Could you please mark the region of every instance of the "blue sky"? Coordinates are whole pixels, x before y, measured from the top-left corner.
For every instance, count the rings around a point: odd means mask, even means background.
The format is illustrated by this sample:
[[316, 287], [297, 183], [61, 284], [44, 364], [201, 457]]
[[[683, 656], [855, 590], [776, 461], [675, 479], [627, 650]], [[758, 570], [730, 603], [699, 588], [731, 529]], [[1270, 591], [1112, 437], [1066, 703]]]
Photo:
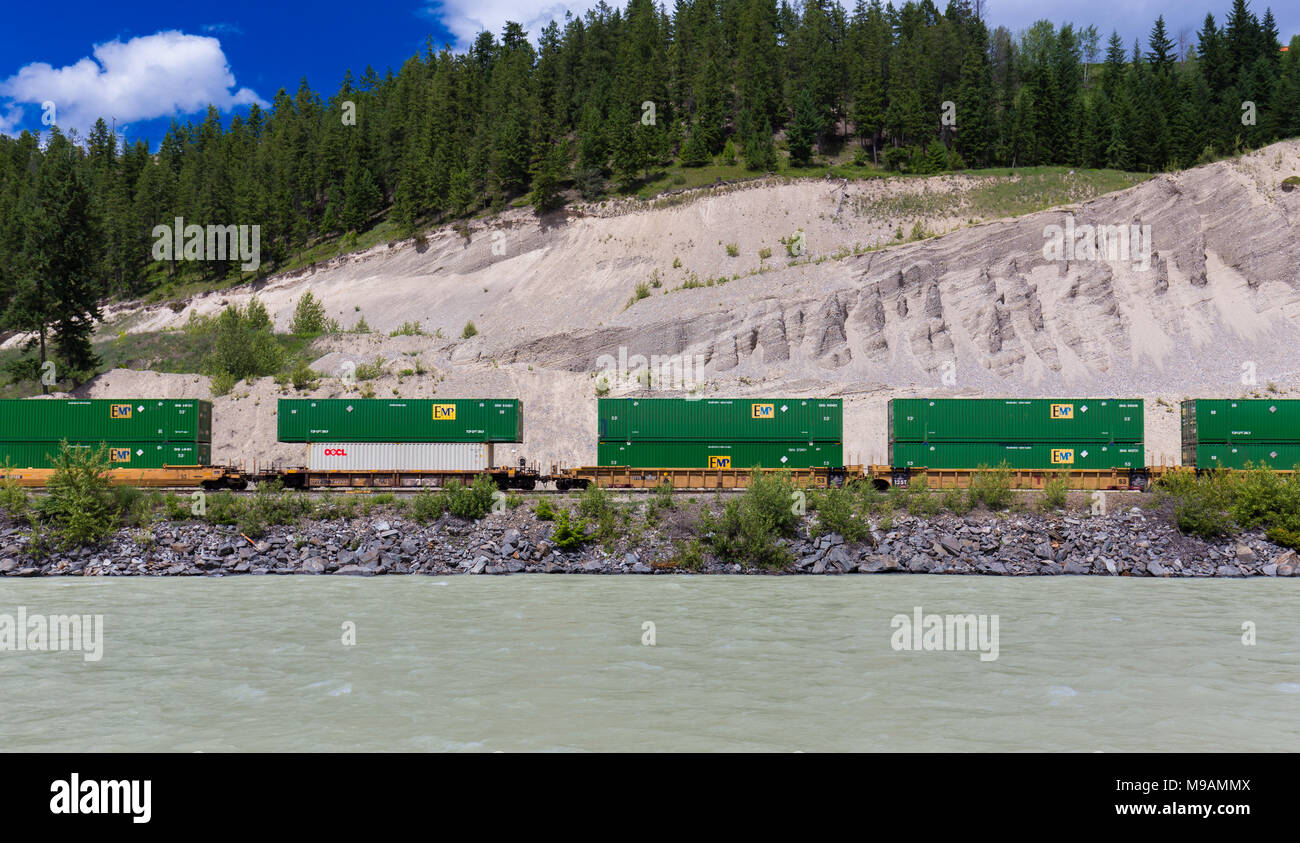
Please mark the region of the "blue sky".
[[[54, 16], [43, 3], [11, 3], [0, 36], [0, 133], [42, 129], [42, 102], [54, 101], [57, 124], [84, 132], [97, 115], [113, 119], [129, 141], [144, 138], [155, 148], [173, 115], [181, 120], [202, 114], [208, 102], [216, 103], [226, 115], [253, 102], [268, 103], [282, 86], [292, 92], [304, 75], [325, 97], [333, 93], [347, 68], [359, 76], [368, 63], [381, 74], [422, 49], [426, 37], [463, 49], [483, 27], [499, 33], [505, 20], [521, 21], [534, 35], [546, 20], [562, 18], [566, 8], [579, 13], [595, 3], [582, 0], [374, 0], [362, 3], [319, 0], [307, 3], [237, 0], [209, 4], [130, 0], [114, 4], [73, 0]], [[989, 24], [1018, 30], [1041, 18], [1081, 25], [1094, 23], [1105, 33], [1116, 28], [1130, 46], [1135, 37], [1144, 38], [1156, 16], [1164, 13], [1172, 37], [1185, 27], [1194, 32], [1208, 10], [1222, 23], [1231, 0], [1097, 0], [1084, 4], [1067, 0], [988, 0]], [[1300, 3], [1282, 0], [1273, 6], [1284, 43], [1300, 30]], [[1262, 17], [1265, 5], [1255, 0], [1250, 7]]]

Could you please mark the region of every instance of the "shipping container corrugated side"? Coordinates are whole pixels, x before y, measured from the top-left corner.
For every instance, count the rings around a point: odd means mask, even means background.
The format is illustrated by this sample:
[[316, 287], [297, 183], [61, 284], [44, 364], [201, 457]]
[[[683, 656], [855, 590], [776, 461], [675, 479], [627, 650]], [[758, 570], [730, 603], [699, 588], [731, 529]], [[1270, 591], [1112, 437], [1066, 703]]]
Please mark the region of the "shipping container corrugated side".
[[888, 437], [890, 442], [985, 442], [994, 443], [1109, 442], [1144, 442], [1144, 401], [1140, 399], [1109, 399], [892, 399], [888, 405]]
[[422, 442], [522, 442], [522, 404], [517, 399], [279, 399], [277, 413], [278, 440], [282, 442], [375, 442], [379, 443]]
[[984, 466], [996, 467], [1005, 461], [1011, 469], [1035, 469], [1050, 470], [1140, 468], [1144, 466], [1145, 452], [1142, 444], [1078, 443], [930, 443], [894, 443], [890, 445], [891, 465], [897, 468], [974, 469]]
[[[69, 442], [71, 447], [81, 449], [98, 449], [102, 444], [107, 445], [110, 462], [114, 468], [160, 468], [167, 466], [211, 465], [211, 443], [175, 442], [133, 442], [118, 440], [104, 442]], [[0, 442], [0, 465], [8, 464], [16, 468], [48, 468], [54, 466], [50, 456], [60, 453], [60, 442]]]
[[599, 441], [598, 446], [598, 461], [600, 466], [625, 466], [639, 468], [683, 468], [748, 469], [756, 466], [764, 468], [786, 468], [843, 467], [843, 449], [841, 443], [777, 442], [697, 442]]
[[124, 399], [0, 399], [0, 441], [17, 442], [42, 442], [65, 438], [71, 441], [117, 440], [121, 441], [210, 442], [212, 437], [212, 402], [193, 399]]
[[489, 443], [355, 443], [312, 443], [308, 445], [308, 467], [312, 470], [377, 471], [482, 471], [492, 466], [493, 445]]
[[1185, 444], [1183, 448], [1183, 465], [1190, 468], [1205, 469], [1242, 469], [1261, 466], [1278, 470], [1295, 470], [1300, 464], [1300, 443], [1201, 443], [1197, 444]]
[[1248, 399], [1192, 399], [1181, 403], [1182, 440], [1184, 444], [1244, 442], [1275, 443], [1300, 443], [1300, 400]]
[[837, 399], [799, 398], [603, 398], [598, 400], [598, 438], [613, 441], [796, 441], [839, 442], [843, 440], [843, 403]]

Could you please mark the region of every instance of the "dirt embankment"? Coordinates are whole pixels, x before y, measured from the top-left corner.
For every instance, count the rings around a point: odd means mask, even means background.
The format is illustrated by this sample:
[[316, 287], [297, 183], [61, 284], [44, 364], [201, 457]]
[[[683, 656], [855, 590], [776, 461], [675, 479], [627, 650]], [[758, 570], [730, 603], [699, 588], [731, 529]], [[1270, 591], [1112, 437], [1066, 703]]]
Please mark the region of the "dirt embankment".
[[[517, 396], [525, 402], [525, 441], [517, 454], [503, 449], [499, 462], [525, 455], [542, 464], [591, 462], [595, 457], [595, 398], [599, 372], [622, 359], [662, 357], [690, 364], [687, 388], [714, 395], [836, 395], [846, 399], [846, 460], [885, 462], [885, 406], [890, 397], [1015, 395], [1138, 396], [1147, 398], [1148, 462], [1178, 462], [1178, 400], [1192, 395], [1291, 395], [1300, 384], [1300, 191], [1282, 191], [1281, 180], [1300, 173], [1300, 141], [1287, 141], [1243, 157], [1153, 179], [1132, 188], [1049, 211], [973, 225], [960, 199], [972, 184], [961, 177], [848, 183], [809, 181], [721, 189], [644, 205], [602, 206], [538, 219], [524, 209], [430, 235], [423, 247], [411, 242], [382, 246], [271, 281], [256, 293], [285, 329], [299, 295], [310, 289], [346, 328], [363, 315], [376, 334], [327, 336], [317, 346], [325, 378], [313, 395], [358, 395], [367, 386], [381, 396]], [[301, 447], [275, 444], [275, 383], [265, 378], [217, 402], [215, 459], [302, 461]], [[1043, 253], [1054, 226], [1079, 236], [1083, 226], [1139, 227], [1134, 253], [1093, 259], [1081, 248], [1066, 260]], [[87, 386], [89, 395], [208, 395], [207, 378], [114, 370]], [[179, 313], [161, 306], [132, 314], [132, 331], [161, 330], [253, 295], [251, 287], [197, 298]], [[384, 358], [386, 375], [358, 386], [344, 383], [342, 361]], [[428, 336], [387, 336], [406, 322], [419, 322]], [[945, 235], [899, 244], [916, 227]], [[476, 323], [478, 336], [459, 340], [467, 321]], [[682, 389], [656, 389], [642, 394], [685, 395]], [[616, 379], [612, 394], [634, 394]]]

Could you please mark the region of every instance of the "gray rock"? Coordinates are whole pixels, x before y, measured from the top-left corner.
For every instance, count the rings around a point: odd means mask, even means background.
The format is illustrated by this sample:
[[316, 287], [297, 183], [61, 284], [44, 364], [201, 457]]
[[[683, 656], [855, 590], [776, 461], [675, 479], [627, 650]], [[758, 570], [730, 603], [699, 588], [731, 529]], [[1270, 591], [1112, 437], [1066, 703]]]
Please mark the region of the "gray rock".
[[1249, 564], [1255, 562], [1258, 557], [1255, 551], [1247, 545], [1243, 544], [1238, 544], [1235, 549], [1235, 555], [1238, 562]]
[[303, 563], [299, 568], [299, 572], [305, 574], [320, 574], [324, 573], [326, 567], [324, 561], [318, 558], [310, 558]]
[[1275, 558], [1277, 576], [1289, 577], [1297, 575], [1297, 571], [1300, 570], [1300, 558], [1294, 550], [1289, 550]]
[[341, 566], [336, 572], [336, 575], [363, 576], [371, 576], [373, 572], [367, 571], [356, 565]]
[[1218, 577], [1232, 577], [1236, 578], [1244, 576], [1237, 566], [1224, 564], [1219, 566], [1215, 574]]
[[831, 567], [840, 572], [845, 572], [852, 569], [852, 564], [849, 554], [842, 545], [834, 547], [826, 556], [825, 560], [827, 567]]

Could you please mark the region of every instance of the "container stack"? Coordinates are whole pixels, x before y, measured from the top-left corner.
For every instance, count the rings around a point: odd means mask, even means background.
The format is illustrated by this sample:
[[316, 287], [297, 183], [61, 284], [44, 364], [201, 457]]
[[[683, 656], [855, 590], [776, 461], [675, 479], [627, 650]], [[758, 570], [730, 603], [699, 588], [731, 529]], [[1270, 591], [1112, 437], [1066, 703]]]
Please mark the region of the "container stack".
[[1143, 399], [893, 399], [888, 404], [890, 464], [895, 468], [974, 469], [982, 466], [995, 467], [1005, 462], [1010, 468], [1029, 470], [1111, 469], [1138, 468], [1145, 466]]
[[155, 468], [211, 464], [212, 402], [192, 399], [0, 399], [0, 463], [17, 468], [50, 468], [63, 440], [72, 447], [90, 449], [106, 446], [114, 468]]
[[308, 444], [307, 467], [312, 470], [375, 471], [480, 471], [493, 467], [493, 444], [522, 442], [522, 404], [517, 399], [280, 399], [278, 403], [278, 441]]
[[719, 469], [843, 467], [843, 408], [840, 400], [808, 398], [689, 399], [677, 398], [607, 398], [598, 400], [598, 461], [601, 466], [622, 466], [638, 468], [688, 468]]
[[1243, 469], [1250, 465], [1282, 470], [1295, 469], [1300, 463], [1300, 400], [1240, 399], [1192, 399], [1181, 403], [1182, 465], [1199, 469]]

